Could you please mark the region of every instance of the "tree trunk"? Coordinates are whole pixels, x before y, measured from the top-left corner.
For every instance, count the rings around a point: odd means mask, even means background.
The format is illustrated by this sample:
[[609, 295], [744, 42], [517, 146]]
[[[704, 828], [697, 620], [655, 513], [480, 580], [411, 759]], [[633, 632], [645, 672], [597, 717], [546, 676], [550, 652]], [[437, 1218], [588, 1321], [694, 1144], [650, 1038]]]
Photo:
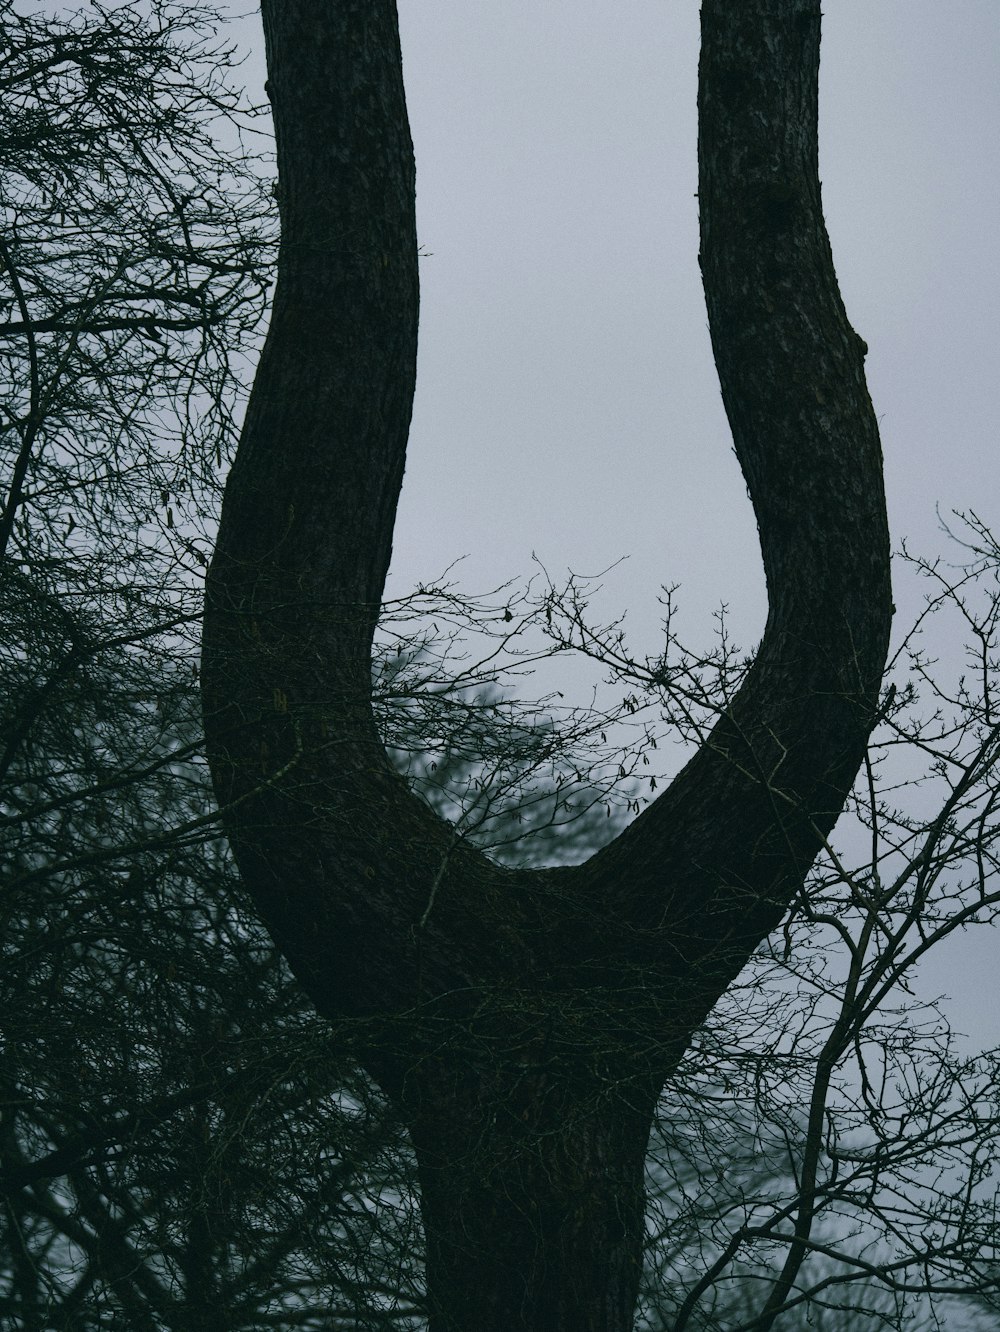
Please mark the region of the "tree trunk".
[[411, 1118], [413, 1141], [418, 1155], [422, 1210], [427, 1246], [427, 1274], [431, 1332], [627, 1332], [631, 1328], [643, 1260], [645, 1155], [656, 1091], [616, 1081], [604, 1083], [526, 1065], [505, 1070], [489, 1064], [476, 1074], [450, 1063], [419, 1079], [421, 1107]]
[[272, 319], [227, 491], [207, 589], [202, 679], [210, 765], [236, 861], [272, 934], [322, 1013], [351, 1022], [358, 1053], [407, 1115], [419, 1159], [435, 1330], [628, 1328], [641, 1258], [641, 1167], [654, 1100], [697, 1026], [791, 902], [850, 791], [876, 711], [892, 613], [880, 445], [863, 372], [864, 347], [843, 311], [822, 215], [816, 158], [820, 0], [704, 0], [699, 102], [701, 266], [723, 396], [760, 529], [771, 606], [765, 636], [747, 681], [685, 770], [618, 839], [578, 868], [505, 871], [468, 846], [407, 790], [386, 759], [370, 710], [370, 648], [389, 558], [414, 385], [418, 309], [413, 171], [394, 0], [262, 0], [278, 157], [282, 239]]

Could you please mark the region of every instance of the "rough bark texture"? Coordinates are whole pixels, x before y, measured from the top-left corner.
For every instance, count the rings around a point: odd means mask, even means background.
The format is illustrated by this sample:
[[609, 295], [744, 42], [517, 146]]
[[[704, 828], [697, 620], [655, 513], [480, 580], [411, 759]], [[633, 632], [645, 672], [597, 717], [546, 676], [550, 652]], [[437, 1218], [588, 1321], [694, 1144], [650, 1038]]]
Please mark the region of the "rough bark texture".
[[722, 392], [760, 528], [771, 607], [765, 635], [749, 679], [704, 746], [661, 797], [615, 842], [576, 869], [512, 873], [469, 848], [407, 790], [388, 764], [370, 713], [370, 648], [390, 552], [414, 384], [417, 316], [414, 173], [393, 0], [264, 0], [263, 11], [279, 164], [282, 242], [272, 321], [226, 495], [206, 601], [203, 683], [210, 761], [237, 863], [276, 941], [323, 1013], [361, 1020], [360, 1055], [407, 1115], [420, 1162], [433, 1332], [622, 1332], [630, 1327], [642, 1255], [642, 1161], [656, 1097], [696, 1027], [785, 910], [848, 795], [875, 712], [891, 617], [880, 445], [863, 372], [863, 347], [843, 312], [822, 215], [817, 167], [818, 0], [703, 3], [699, 151], [703, 280]]

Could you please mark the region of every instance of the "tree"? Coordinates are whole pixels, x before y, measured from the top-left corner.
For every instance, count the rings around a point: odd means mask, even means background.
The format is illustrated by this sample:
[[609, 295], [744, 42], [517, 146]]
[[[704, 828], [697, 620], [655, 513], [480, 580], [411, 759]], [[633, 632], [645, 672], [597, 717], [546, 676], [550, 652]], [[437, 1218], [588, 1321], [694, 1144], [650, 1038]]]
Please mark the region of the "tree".
[[[864, 345], [850, 327], [838, 291], [820, 205], [816, 131], [820, 7], [811, 0], [781, 0], [750, 10], [715, 0], [703, 4], [699, 105], [701, 260], [715, 357], [736, 447], [757, 513], [771, 606], [765, 637], [743, 684], [680, 776], [622, 835], [580, 867], [516, 872], [497, 866], [415, 799], [386, 758], [371, 711], [371, 649], [388, 561], [415, 375], [417, 282], [413, 171], [394, 4], [289, 0], [262, 5], [278, 160], [281, 243], [271, 321], [229, 482], [207, 587], [202, 674], [208, 756], [238, 868], [280, 949], [322, 1014], [353, 1025], [354, 1049], [405, 1118], [418, 1157], [431, 1328], [630, 1328], [643, 1239], [643, 1162], [657, 1096], [707, 1015], [794, 899], [848, 796], [877, 713], [892, 614], [879, 439], [863, 373]], [[771, 1326], [807, 1245], [815, 1196], [806, 1187], [797, 1203], [793, 1258], [767, 1300], [757, 1326]]]
[[[277, 1122], [294, 1109], [301, 1131], [320, 1110], [318, 1088], [346, 1081], [309, 1054], [314, 1022], [260, 930], [226, 888], [231, 878], [207, 796], [189, 632], [199, 616], [202, 520], [214, 507], [222, 454], [228, 452], [242, 385], [237, 369], [263, 313], [272, 257], [270, 184], [252, 152], [232, 147], [254, 132], [255, 112], [229, 84], [233, 59], [203, 11], [156, 1], [47, 19], [0, 4], [0, 208], [3, 500], [0, 537], [2, 853], [2, 1268], [0, 1322], [18, 1327], [195, 1326], [195, 1314], [214, 1328], [213, 1310], [251, 1304], [261, 1283], [270, 1292], [287, 1278], [288, 1229], [305, 1250], [295, 1209], [248, 1224], [256, 1182], [215, 1127], [235, 1121], [253, 1078], [263, 1076]], [[249, 1073], [243, 1066], [253, 1013], [263, 1010], [274, 1024]], [[257, 1118], [276, 1164], [296, 1156], [277, 1128]], [[222, 1197], [233, 1227], [208, 1237]]]
[[[8, 556], [0, 565], [0, 732], [3, 738], [0, 1011], [0, 1321], [24, 1329], [348, 1327], [425, 1326], [424, 1240], [416, 1212], [416, 1166], [401, 1114], [355, 1066], [381, 1038], [366, 1017], [321, 1018], [262, 930], [219, 832], [199, 735], [194, 635], [201, 558], [272, 268], [268, 165], [233, 148], [256, 132], [254, 114], [230, 88], [208, 13], [155, 1], [45, 21], [4, 7], [1, 337], [8, 371], [0, 392]], [[996, 1327], [995, 1189], [988, 1177], [1000, 1130], [997, 1053], [969, 1059], [937, 1013], [906, 990], [919, 959], [957, 929], [995, 919], [997, 547], [973, 515], [961, 529], [961, 566], [916, 562], [933, 589], [920, 631], [948, 617], [947, 638], [970, 644], [966, 676], [951, 685], [915, 633], [902, 640], [848, 807], [783, 916], [699, 1026], [659, 1099], [646, 1162], [646, 1238], [636, 1320], [646, 1328], [853, 1327], [864, 1317], [906, 1331], [940, 1322]], [[676, 641], [671, 594], [665, 596], [666, 651], [650, 660], [630, 654], [621, 623], [591, 624], [586, 579], [555, 585], [544, 572], [529, 586], [471, 598], [444, 580], [381, 607], [372, 660], [372, 714], [379, 737], [408, 786], [450, 822], [449, 839], [511, 870], [579, 860], [621, 829], [615, 804], [637, 813], [656, 791], [666, 739], [697, 751], [732, 707], [749, 669], [721, 623], [717, 647], [692, 654]], [[439, 1006], [428, 1015], [438, 1056], [458, 1035], [501, 1084], [537, 995], [524, 987], [476, 1015], [494, 1026], [469, 1032]], [[582, 1060], [604, 1061], [606, 1106], [628, 1038], [566, 1025], [566, 995], [558, 996], [520, 1084], [526, 1096], [567, 1067], [570, 1038]], [[573, 650], [599, 662], [612, 683], [606, 711], [511, 696], [507, 685], [545, 656]], [[416, 1036], [405, 1013], [383, 1042], [388, 1058], [407, 1059]], [[586, 1126], [598, 1100], [582, 1094], [575, 1121]], [[489, 1179], [488, 1149], [462, 1163]], [[177, 211], [185, 171], [201, 188]]]

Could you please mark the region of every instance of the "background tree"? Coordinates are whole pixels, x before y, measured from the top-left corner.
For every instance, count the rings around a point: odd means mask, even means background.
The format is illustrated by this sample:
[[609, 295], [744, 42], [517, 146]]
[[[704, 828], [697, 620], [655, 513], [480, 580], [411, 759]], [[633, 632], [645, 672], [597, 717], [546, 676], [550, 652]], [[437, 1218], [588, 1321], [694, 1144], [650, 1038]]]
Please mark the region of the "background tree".
[[[3, 829], [3, 1322], [18, 1327], [175, 1327], [247, 1325], [296, 1286], [322, 1285], [307, 1254], [318, 1245], [329, 1291], [328, 1230], [305, 1228], [293, 1197], [310, 1206], [297, 1153], [310, 1150], [310, 1115], [328, 1142], [331, 1110], [319, 1093], [350, 1084], [315, 1054], [326, 1041], [233, 888], [206, 794], [196, 706], [192, 628], [200, 614], [203, 525], [215, 502], [217, 469], [232, 440], [244, 359], [252, 350], [273, 260], [268, 174], [238, 139], [255, 133], [256, 115], [230, 84], [233, 62], [203, 10], [177, 4], [121, 5], [53, 19], [3, 4], [0, 117], [2, 425], [6, 484], [1, 522]], [[298, 1189], [276, 1188], [261, 1202], [253, 1166], [254, 1123], [267, 1146], [274, 1184], [284, 1169], [298, 1172]], [[300, 1135], [291, 1142], [280, 1126], [293, 1111]], [[247, 1111], [253, 1099], [273, 1110], [264, 1120]]]

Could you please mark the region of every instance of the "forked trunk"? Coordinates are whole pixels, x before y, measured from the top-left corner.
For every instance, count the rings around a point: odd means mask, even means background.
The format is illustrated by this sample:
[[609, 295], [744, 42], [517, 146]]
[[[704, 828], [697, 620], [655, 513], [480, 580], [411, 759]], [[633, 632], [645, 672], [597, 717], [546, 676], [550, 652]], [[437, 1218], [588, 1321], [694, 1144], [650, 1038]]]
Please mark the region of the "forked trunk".
[[771, 607], [764, 639], [748, 677], [686, 768], [622, 835], [583, 865], [551, 871], [505, 871], [468, 845], [406, 789], [381, 748], [371, 710], [371, 645], [390, 555], [415, 379], [417, 316], [415, 185], [394, 0], [262, 0], [278, 158], [282, 240], [271, 324], [227, 490], [207, 589], [202, 680], [209, 760], [237, 864], [272, 934], [322, 1013], [356, 1022], [358, 1055], [390, 1091], [411, 1126], [420, 1166], [434, 1332], [625, 1332], [631, 1325], [642, 1251], [642, 1163], [656, 1095], [696, 1028], [794, 898], [850, 791], [876, 713], [891, 620], [888, 543], [877, 424], [864, 380], [864, 347], [844, 313], [822, 214], [816, 155], [820, 0], [703, 0], [699, 127], [701, 264], [721, 390], [759, 523]]

